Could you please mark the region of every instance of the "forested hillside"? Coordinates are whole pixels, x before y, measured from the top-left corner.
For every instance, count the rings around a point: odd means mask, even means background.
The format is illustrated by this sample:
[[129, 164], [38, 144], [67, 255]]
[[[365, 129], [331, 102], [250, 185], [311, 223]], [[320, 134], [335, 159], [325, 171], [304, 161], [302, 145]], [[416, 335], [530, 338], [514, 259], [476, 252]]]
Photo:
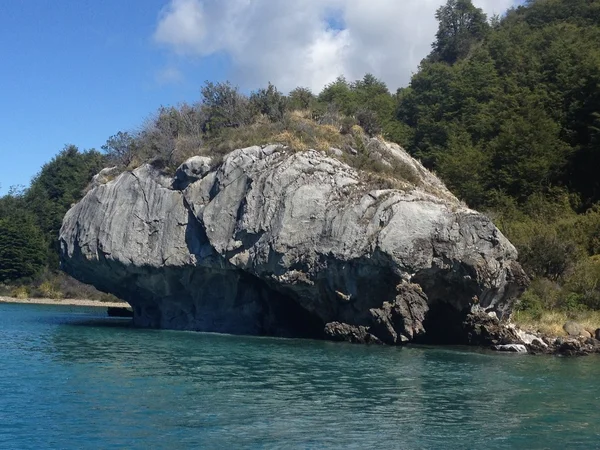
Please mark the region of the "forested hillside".
[[27, 189], [12, 188], [8, 194], [0, 199], [0, 283], [17, 283], [17, 288], [8, 289], [9, 293], [20, 295], [36, 294], [49, 297], [68, 295], [98, 294], [91, 288], [85, 288], [78, 283], [56, 273], [59, 269], [58, 246], [58, 233], [65, 213], [73, 203], [80, 199], [92, 176], [105, 166], [106, 156], [96, 151], [79, 152], [75, 146], [68, 146], [51, 161], [43, 166], [40, 172], [36, 175]]
[[439, 31], [431, 53], [424, 61], [408, 87], [398, 92], [398, 119], [408, 127], [402, 143], [444, 179], [452, 191], [474, 208], [486, 210], [519, 249], [521, 262], [534, 280], [531, 288], [524, 298], [524, 305], [533, 308], [600, 308], [600, 261], [597, 256], [600, 252], [600, 96], [600, 2], [592, 0], [537, 0], [510, 11], [504, 18], [489, 20], [468, 1], [453, 0], [438, 11]]
[[523, 306], [533, 312], [543, 309], [579, 310], [600, 308], [600, 58], [600, 0], [534, 0], [507, 12], [504, 17], [488, 17], [468, 0], [449, 0], [436, 14], [440, 26], [431, 50], [408, 86], [392, 94], [384, 83], [370, 74], [352, 83], [341, 76], [316, 95], [302, 86], [284, 96], [273, 84], [246, 95], [228, 83], [206, 83], [201, 89], [199, 103], [162, 108], [139, 129], [118, 132], [103, 146], [104, 154], [67, 149], [46, 165], [25, 192], [13, 192], [0, 201], [0, 282], [14, 282], [20, 278], [34, 279], [44, 267], [57, 270], [56, 234], [64, 211], [79, 198], [92, 175], [104, 165], [117, 165], [125, 169], [149, 161], [169, 172], [192, 154], [218, 155], [246, 145], [282, 142], [293, 148], [343, 149], [345, 162], [374, 173], [381, 182], [408, 175], [399, 167], [389, 167], [370, 157], [368, 136], [378, 135], [399, 143], [441, 177], [452, 191], [470, 206], [488, 213], [519, 249], [523, 265], [534, 281], [524, 297]]

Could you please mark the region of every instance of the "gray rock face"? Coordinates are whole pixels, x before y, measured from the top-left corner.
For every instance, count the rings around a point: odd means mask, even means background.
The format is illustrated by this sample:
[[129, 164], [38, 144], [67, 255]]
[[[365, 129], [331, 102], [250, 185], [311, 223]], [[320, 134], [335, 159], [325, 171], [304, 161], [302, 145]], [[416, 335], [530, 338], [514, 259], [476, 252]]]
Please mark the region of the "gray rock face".
[[387, 157], [393, 157], [418, 175], [418, 182], [401, 189], [373, 189], [368, 176], [318, 151], [295, 153], [280, 146], [252, 147], [231, 152], [218, 167], [210, 168], [210, 161], [196, 159], [184, 163], [172, 180], [147, 165], [92, 188], [65, 216], [60, 235], [63, 269], [75, 277], [129, 301], [134, 310], [134, 323], [141, 326], [249, 334], [319, 337], [364, 342], [399, 344], [420, 338], [430, 331], [456, 327], [473, 305], [500, 318], [507, 317], [528, 280], [517, 262], [514, 248], [488, 218], [461, 205], [442, 183], [395, 144], [382, 144], [388, 147]]

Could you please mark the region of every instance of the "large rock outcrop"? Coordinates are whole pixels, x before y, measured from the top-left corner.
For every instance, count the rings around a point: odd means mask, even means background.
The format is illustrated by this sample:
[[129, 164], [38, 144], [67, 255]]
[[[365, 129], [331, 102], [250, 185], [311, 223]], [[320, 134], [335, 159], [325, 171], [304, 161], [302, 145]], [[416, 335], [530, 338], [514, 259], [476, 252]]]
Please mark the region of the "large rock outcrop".
[[248, 334], [317, 337], [363, 342], [403, 343], [427, 336], [440, 340], [458, 336], [466, 313], [475, 305], [480, 310], [505, 318], [528, 280], [516, 261], [517, 251], [488, 218], [465, 207], [432, 175], [398, 146], [379, 142], [396, 166], [400, 163], [412, 182], [397, 183], [396, 189], [376, 189], [372, 176], [356, 170], [322, 151], [294, 152], [280, 146], [252, 147], [232, 152], [213, 168], [207, 158], [194, 158], [182, 165], [173, 179], [146, 165], [104, 183], [96, 182], [86, 196], [66, 214], [60, 234], [63, 268], [76, 278], [127, 300], [134, 309], [134, 323], [141, 326]]

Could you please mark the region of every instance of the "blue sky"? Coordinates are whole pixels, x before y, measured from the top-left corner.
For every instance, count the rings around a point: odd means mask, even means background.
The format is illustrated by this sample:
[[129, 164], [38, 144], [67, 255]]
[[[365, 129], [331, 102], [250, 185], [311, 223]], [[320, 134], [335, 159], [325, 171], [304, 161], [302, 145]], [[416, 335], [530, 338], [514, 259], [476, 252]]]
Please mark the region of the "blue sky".
[[204, 79], [220, 79], [224, 72], [221, 64], [204, 61], [196, 81], [169, 83], [161, 81], [159, 75], [165, 63], [164, 51], [157, 47], [152, 38], [158, 13], [165, 2], [158, 0], [129, 1], [115, 0], [47, 0], [23, 1], [3, 0], [0, 4], [0, 58], [2, 65], [0, 72], [0, 127], [3, 131], [0, 143], [0, 193], [4, 194], [11, 185], [28, 184], [32, 176], [66, 144], [74, 144], [83, 149], [100, 147], [111, 134], [137, 125], [161, 104], [173, 104], [184, 100], [197, 98], [199, 84]]
[[[40, 168], [67, 144], [77, 145], [81, 149], [98, 148], [116, 131], [133, 129], [160, 106], [197, 101], [202, 81], [231, 79], [246, 91], [272, 81], [284, 91], [300, 84], [316, 90], [342, 73], [353, 80], [368, 71], [385, 80], [392, 89], [405, 85], [421, 59], [428, 51], [435, 29], [433, 13], [443, 0], [308, 0], [291, 2], [275, 0], [1, 0], [0, 5], [0, 103], [0, 196], [12, 185], [27, 185]], [[475, 0], [488, 12], [502, 12], [513, 0]]]

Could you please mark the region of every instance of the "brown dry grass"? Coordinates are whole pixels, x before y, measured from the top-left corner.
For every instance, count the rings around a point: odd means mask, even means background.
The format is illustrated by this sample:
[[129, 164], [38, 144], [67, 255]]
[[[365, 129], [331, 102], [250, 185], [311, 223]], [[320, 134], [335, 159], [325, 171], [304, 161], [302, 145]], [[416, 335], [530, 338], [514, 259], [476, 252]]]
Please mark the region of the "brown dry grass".
[[571, 312], [557, 311], [544, 311], [540, 312], [520, 311], [516, 311], [512, 318], [514, 323], [522, 329], [541, 333], [546, 335], [555, 336], [562, 336], [566, 334], [563, 329], [563, 325], [569, 321], [574, 321], [579, 323], [592, 333], [600, 327], [600, 311]]

